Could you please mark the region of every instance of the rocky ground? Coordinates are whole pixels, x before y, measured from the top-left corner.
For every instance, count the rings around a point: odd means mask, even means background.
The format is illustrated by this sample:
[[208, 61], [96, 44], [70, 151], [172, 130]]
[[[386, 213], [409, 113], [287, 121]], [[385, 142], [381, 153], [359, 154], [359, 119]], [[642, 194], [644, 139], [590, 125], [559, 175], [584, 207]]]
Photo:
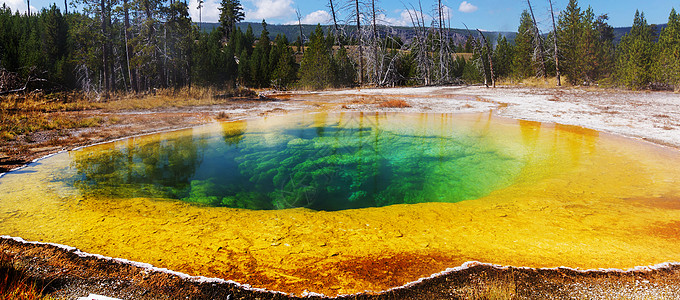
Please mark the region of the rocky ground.
[[[0, 145], [0, 173], [19, 166], [45, 155], [86, 145], [135, 135], [184, 128], [221, 120], [231, 120], [255, 117], [268, 114], [282, 114], [291, 110], [305, 110], [458, 113], [490, 112], [510, 118], [575, 125], [645, 140], [676, 148], [680, 147], [680, 95], [666, 92], [635, 92], [594, 89], [543, 89], [516, 87], [502, 87], [491, 89], [480, 87], [428, 87], [423, 88], [371, 89], [331, 91], [315, 93], [270, 93], [267, 100], [241, 100], [215, 106], [176, 108], [136, 111], [84, 111], [63, 113], [99, 116], [104, 119], [103, 126], [84, 129], [41, 131]], [[680, 298], [680, 266], [672, 264], [623, 272], [617, 271], [592, 271], [586, 272], [564, 269], [524, 269], [473, 263], [463, 268], [457, 268], [407, 286], [378, 294], [365, 294], [342, 297], [350, 299], [405, 299], [500, 298], [616, 299], [651, 298], [673, 299]], [[147, 266], [83, 254], [76, 250], [42, 244], [38, 245], [5, 238], [0, 240], [0, 247], [6, 257], [32, 277], [47, 284], [47, 292], [59, 298], [73, 299], [95, 293], [127, 299], [268, 299], [289, 298], [283, 294], [250, 289], [220, 280], [208, 280], [155, 270]], [[382, 103], [389, 100], [402, 100], [410, 106], [404, 108], [382, 107]]]

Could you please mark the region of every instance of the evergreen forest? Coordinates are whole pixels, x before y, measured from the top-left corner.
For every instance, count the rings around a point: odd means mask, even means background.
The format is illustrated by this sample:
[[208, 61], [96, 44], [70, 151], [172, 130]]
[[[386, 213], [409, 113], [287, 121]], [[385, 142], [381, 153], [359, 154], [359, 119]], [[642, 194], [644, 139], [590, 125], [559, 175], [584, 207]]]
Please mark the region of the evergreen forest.
[[[521, 16], [516, 38], [510, 42], [503, 36], [489, 36], [476, 29], [467, 29], [467, 39], [463, 42], [452, 38], [451, 21], [444, 16], [442, 3], [433, 13], [410, 9], [413, 34], [409, 41], [390, 35], [386, 25], [376, 24], [376, 1], [329, 0], [329, 7], [341, 7], [350, 18], [340, 23], [335, 19], [337, 11], [332, 10], [333, 24], [325, 27], [319, 26], [309, 35], [271, 37], [264, 19], [261, 32], [254, 32], [250, 26], [245, 31], [236, 25], [244, 20], [244, 12], [239, 0], [221, 0], [219, 27], [199, 31], [200, 24], [189, 18], [189, 8], [185, 1], [137, 0], [78, 0], [80, 11], [61, 11], [55, 4], [38, 12], [21, 14], [4, 5], [0, 10], [0, 52], [1, 94], [24, 91], [31, 87], [49, 90], [74, 90], [106, 96], [112, 93], [141, 93], [155, 90], [198, 87], [233, 88], [317, 89], [362, 86], [409, 86], [457, 84], [484, 84], [490, 87], [498, 82], [520, 82], [526, 79], [556, 77], [558, 84], [583, 85], [600, 85], [638, 89], [680, 90], [680, 18], [674, 9], [670, 11], [666, 27], [661, 28], [648, 24], [643, 12], [636, 12], [629, 32], [617, 43], [606, 13], [593, 11], [590, 7], [580, 7], [577, 0], [570, 0], [559, 14], [554, 14], [551, 32], [541, 32], [536, 24], [530, 2]], [[431, 22], [424, 16], [427, 12], [434, 16]]]

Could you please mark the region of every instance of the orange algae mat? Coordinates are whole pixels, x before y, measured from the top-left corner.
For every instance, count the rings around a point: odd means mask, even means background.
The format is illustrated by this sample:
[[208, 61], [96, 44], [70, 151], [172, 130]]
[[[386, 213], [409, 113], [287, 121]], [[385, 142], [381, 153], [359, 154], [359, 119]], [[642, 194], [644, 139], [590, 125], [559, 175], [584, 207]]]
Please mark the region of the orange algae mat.
[[[53, 156], [0, 178], [0, 234], [38, 241], [70, 245], [87, 252], [123, 258], [190, 274], [227, 279], [257, 287], [298, 294], [308, 291], [332, 296], [366, 291], [379, 291], [398, 286], [470, 261], [527, 267], [616, 268], [623, 269], [680, 260], [680, 151], [577, 127], [503, 119], [487, 114], [463, 115], [439, 114], [319, 114], [293, 114], [261, 120], [241, 121], [135, 138]], [[59, 179], [64, 175], [49, 170], [63, 170], [88, 153], [166, 139], [198, 136], [213, 131], [253, 130], [258, 131], [279, 127], [290, 121], [301, 119], [308, 123], [350, 120], [406, 135], [439, 133], [448, 134], [451, 127], [467, 137], [482, 137], [500, 151], [522, 160], [522, 166], [510, 182], [480, 198], [451, 203], [433, 202], [331, 211], [318, 211], [306, 208], [258, 210], [206, 206], [169, 199], [86, 194]]]

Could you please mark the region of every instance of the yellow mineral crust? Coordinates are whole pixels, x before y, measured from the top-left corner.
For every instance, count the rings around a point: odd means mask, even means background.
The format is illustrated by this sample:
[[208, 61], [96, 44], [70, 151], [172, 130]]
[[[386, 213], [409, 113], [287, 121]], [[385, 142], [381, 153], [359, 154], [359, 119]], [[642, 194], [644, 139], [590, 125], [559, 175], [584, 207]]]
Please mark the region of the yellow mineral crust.
[[482, 198], [454, 203], [424, 203], [328, 212], [301, 208], [263, 211], [198, 206], [168, 199], [118, 199], [86, 197], [54, 180], [53, 175], [33, 169], [62, 167], [70, 162], [69, 153], [41, 161], [39, 165], [10, 173], [0, 179], [0, 234], [20, 237], [29, 240], [71, 245], [87, 252], [137, 261], [193, 275], [222, 278], [261, 288], [299, 294], [307, 291], [333, 295], [385, 290], [472, 261], [527, 267], [616, 268], [623, 269], [680, 260], [680, 153], [675, 150], [575, 127], [498, 119], [479, 115], [473, 117], [481, 120], [475, 132], [488, 131], [503, 139], [513, 139], [529, 150], [524, 153], [527, 163], [514, 184]]

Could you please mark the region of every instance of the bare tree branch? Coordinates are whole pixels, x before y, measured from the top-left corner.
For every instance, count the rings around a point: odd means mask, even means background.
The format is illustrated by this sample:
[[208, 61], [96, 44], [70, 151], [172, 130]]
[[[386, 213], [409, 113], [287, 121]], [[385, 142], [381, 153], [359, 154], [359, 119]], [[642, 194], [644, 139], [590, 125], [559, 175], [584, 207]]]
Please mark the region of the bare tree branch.
[[534, 39], [535, 45], [534, 55], [538, 61], [540, 65], [539, 74], [540, 72], [539, 76], [541, 76], [547, 79], [547, 75], [544, 56], [544, 49], [541, 36], [540, 34], [530, 1], [531, 0], [527, 0], [527, 1], [532, 18], [533, 24]]
[[493, 68], [493, 62], [491, 54], [492, 50], [492, 49], [486, 38], [482, 32], [480, 31], [482, 30], [477, 29], [477, 30], [481, 36], [486, 46], [487, 50], [487, 58], [490, 68], [490, 76], [492, 83], [492, 85], [495, 89], [495, 80]]
[[557, 39], [558, 39], [557, 34], [557, 28], [556, 30], [554, 11], [553, 9], [552, 0], [548, 0], [550, 6], [550, 10], [552, 19], [553, 30], [554, 36], [553, 35], [554, 45], [554, 55], [556, 71], [557, 85], [557, 86], [561, 86], [561, 79], [559, 65], [559, 57]]
[[485, 65], [483, 61], [483, 56], [482, 45], [478, 43], [477, 39], [475, 38], [474, 37], [465, 23], [463, 23], [469, 36], [473, 43], [473, 48], [479, 50], [477, 50], [480, 55], [480, 59], [482, 62], [482, 67], [484, 74], [484, 84], [487, 88], [489, 87], [487, 69], [486, 71]]
[[296, 13], [298, 21], [299, 29], [300, 43], [301, 43], [300, 47], [302, 50], [302, 54], [304, 54], [304, 43], [302, 27], [301, 22], [301, 15], [299, 9], [296, 9]]

